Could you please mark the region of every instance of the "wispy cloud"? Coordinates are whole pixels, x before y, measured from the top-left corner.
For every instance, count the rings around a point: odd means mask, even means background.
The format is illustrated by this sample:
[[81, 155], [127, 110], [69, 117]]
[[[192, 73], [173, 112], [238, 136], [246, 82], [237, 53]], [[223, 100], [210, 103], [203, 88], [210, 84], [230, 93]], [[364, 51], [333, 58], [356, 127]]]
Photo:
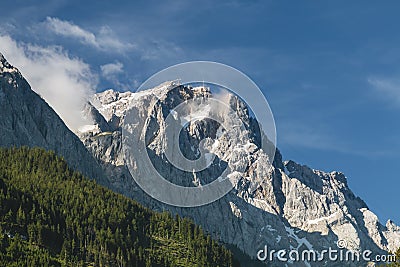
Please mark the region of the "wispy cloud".
[[[126, 91], [131, 90], [133, 90], [139, 86], [139, 85], [138, 81], [133, 79], [130, 77], [125, 77], [127, 76], [124, 70], [124, 64], [118, 61], [114, 61], [116, 62], [105, 64], [100, 66], [101, 76], [106, 80], [112, 83], [115, 87], [114, 89]], [[125, 82], [120, 82], [123, 81]]]
[[76, 25], [71, 22], [65, 21], [63, 21], [57, 18], [47, 17], [46, 20], [46, 24], [50, 30], [59, 35], [75, 38], [82, 42], [82, 43], [92, 45], [96, 47], [99, 47], [99, 43], [97, 42], [96, 37], [92, 32], [87, 31]]
[[59, 46], [53, 46], [45, 47], [16, 41], [7, 35], [0, 35], [0, 50], [9, 61], [13, 65], [20, 69], [21, 72], [31, 85], [33, 90], [41, 95], [58, 114], [64, 121], [71, 130], [76, 130], [81, 126], [88, 123], [82, 116], [81, 112], [83, 105], [95, 91], [98, 79], [97, 75], [92, 72], [88, 64], [77, 58], [72, 57]]
[[110, 50], [120, 52], [125, 52], [134, 49], [135, 45], [129, 42], [125, 42], [116, 37], [111, 28], [107, 26], [102, 26], [97, 34], [90, 31], [86, 30], [70, 21], [61, 20], [61, 19], [53, 17], [47, 17], [44, 23], [45, 27], [50, 31], [58, 35], [70, 38], [74, 38], [83, 44], [92, 46], [100, 50]]
[[114, 63], [110, 63], [103, 65], [100, 66], [101, 72], [103, 76], [107, 79], [109, 79], [115, 76], [115, 75], [123, 72], [123, 69], [124, 65], [120, 62], [118, 61]]
[[290, 123], [285, 123], [280, 125], [279, 129], [278, 142], [286, 146], [297, 147], [315, 150], [340, 153], [350, 155], [367, 158], [382, 157], [392, 155], [396, 153], [393, 149], [387, 149], [380, 147], [378, 143], [372, 144], [370, 148], [365, 148], [360, 144], [358, 145], [351, 141], [346, 139], [345, 136], [340, 137], [336, 134], [332, 134], [332, 129], [330, 130], [325, 127], [306, 126], [299, 123], [292, 122]]
[[368, 78], [368, 82], [375, 90], [379, 95], [379, 96], [388, 100], [394, 103], [395, 104], [400, 106], [400, 79], [392, 78], [382, 78], [370, 77], [372, 78]]

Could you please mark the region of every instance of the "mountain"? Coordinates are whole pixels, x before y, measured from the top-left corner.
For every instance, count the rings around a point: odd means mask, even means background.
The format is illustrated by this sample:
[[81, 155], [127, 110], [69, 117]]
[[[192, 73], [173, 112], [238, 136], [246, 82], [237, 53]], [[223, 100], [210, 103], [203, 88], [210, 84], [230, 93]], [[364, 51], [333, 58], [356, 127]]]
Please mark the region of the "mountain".
[[114, 266], [195, 267], [240, 267], [231, 252], [206, 235], [200, 227], [193, 224], [190, 220], [172, 216], [168, 213], [157, 213], [145, 208], [134, 201], [101, 186], [69, 168], [66, 161], [51, 152], [36, 148], [32, 149], [23, 148], [0, 149], [0, 266]]
[[[94, 122], [81, 128], [78, 137], [66, 127], [64, 123], [44, 100], [30, 89], [29, 85], [20, 72], [0, 56], [0, 111], [2, 115], [0, 122], [0, 146], [7, 147], [20, 146], [41, 147], [52, 150], [65, 158], [69, 166], [115, 191], [134, 199], [155, 211], [166, 211], [190, 218], [213, 237], [232, 247], [238, 255], [243, 252], [254, 259], [259, 251], [266, 246], [270, 249], [310, 249], [321, 251], [329, 247], [335, 249], [337, 240], [344, 240], [346, 248], [360, 251], [368, 249], [375, 255], [393, 251], [400, 247], [400, 228], [390, 221], [383, 225], [365, 203], [349, 189], [345, 175], [339, 172], [328, 173], [316, 170], [292, 161], [283, 161], [280, 151], [276, 150], [272, 168], [268, 168], [270, 161], [269, 156], [260, 150], [260, 141], [267, 138], [257, 126], [245, 104], [237, 96], [229, 95], [224, 98], [234, 112], [223, 115], [221, 121], [239, 117], [245, 127], [239, 132], [235, 128], [223, 130], [215, 121], [200, 118], [192, 121], [177, 117], [185, 126], [177, 144], [187, 158], [196, 159], [201, 152], [201, 144], [217, 156], [209, 161], [211, 167], [197, 173], [179, 170], [167, 161], [164, 154], [166, 125], [165, 118], [177, 105], [191, 99], [215, 96], [207, 87], [191, 87], [167, 82], [155, 88], [137, 93], [128, 92], [122, 93], [111, 90], [96, 94], [83, 110], [85, 116]], [[200, 187], [211, 182], [228, 166], [232, 171], [229, 175], [236, 177], [232, 190], [220, 200], [195, 208], [182, 208], [164, 204], [147, 195], [134, 180], [150, 178], [142, 174], [140, 168], [129, 171], [126, 162], [138, 164], [140, 157], [126, 156], [123, 149], [123, 130], [126, 125], [125, 118], [129, 111], [132, 136], [136, 142], [146, 142], [146, 152], [154, 166], [168, 180], [176, 184], [191, 187]], [[310, 262], [294, 262], [294, 266], [321, 266]], [[326, 266], [344, 266], [343, 262], [327, 262]], [[208, 107], [204, 107], [203, 113], [207, 115]], [[347, 264], [351, 266], [358, 266], [356, 262]], [[274, 261], [274, 265], [280, 265], [278, 261]], [[243, 266], [256, 266], [252, 263]], [[143, 135], [144, 130], [149, 130]]]
[[19, 71], [8, 63], [2, 54], [0, 54], [0, 112], [1, 116], [0, 125], [0, 147], [23, 146], [40, 147], [52, 150], [63, 156], [73, 168], [80, 171], [89, 177], [96, 178], [101, 184], [106, 184], [107, 180], [104, 175], [97, 161], [88, 151], [76, 135], [71, 131], [68, 128], [61, 119], [54, 111], [39, 95], [35, 93]]
[[[254, 259], [258, 251], [267, 246], [271, 249], [297, 249], [301, 251], [305, 249], [320, 251], [327, 248], [338, 249], [336, 242], [343, 239], [346, 249], [359, 251], [372, 250], [372, 255], [385, 254], [400, 247], [400, 228], [390, 221], [382, 225], [375, 214], [369, 209], [365, 202], [355, 195], [348, 186], [347, 179], [343, 173], [318, 171], [292, 161], [283, 161], [280, 151], [276, 150], [272, 169], [267, 168], [269, 159], [267, 155], [259, 149], [260, 138], [267, 138], [257, 130], [246, 106], [237, 96], [230, 95], [227, 102], [246, 125], [245, 131], [237, 134], [237, 139], [232, 141], [220, 126], [211, 120], [201, 119], [187, 123], [179, 140], [179, 146], [186, 157], [194, 159], [199, 155], [199, 143], [206, 137], [209, 147], [217, 157], [209, 169], [197, 173], [191, 172], [183, 172], [167, 162], [164, 153], [166, 123], [165, 118], [175, 107], [187, 100], [202, 97], [212, 97], [213, 93], [207, 88], [192, 87], [166, 82], [158, 87], [137, 93], [108, 90], [94, 95], [91, 106], [97, 110], [92, 127], [99, 129], [105, 120], [110, 126], [107, 131], [86, 131], [80, 134], [81, 140], [102, 164], [110, 180], [111, 187], [117, 191], [135, 199], [154, 210], [167, 210], [192, 219], [214, 237], [228, 244], [234, 245]], [[153, 164], [165, 179], [177, 184], [188, 186], [201, 186], [218, 177], [226, 163], [238, 178], [232, 191], [217, 201], [197, 208], [181, 208], [164, 204], [153, 199], [143, 192], [132, 177], [138, 178], [142, 177], [139, 168], [129, 172], [124, 162], [132, 162], [138, 164], [138, 157], [126, 158], [122, 148], [122, 130], [127, 112], [130, 112], [131, 134], [135, 136], [134, 143], [146, 141], [148, 154]], [[321, 266], [310, 262], [300, 263], [296, 261], [295, 266]], [[326, 266], [345, 266], [343, 262], [328, 262]], [[150, 136], [143, 134], [146, 129], [150, 129]], [[359, 266], [350, 262], [348, 266]]]

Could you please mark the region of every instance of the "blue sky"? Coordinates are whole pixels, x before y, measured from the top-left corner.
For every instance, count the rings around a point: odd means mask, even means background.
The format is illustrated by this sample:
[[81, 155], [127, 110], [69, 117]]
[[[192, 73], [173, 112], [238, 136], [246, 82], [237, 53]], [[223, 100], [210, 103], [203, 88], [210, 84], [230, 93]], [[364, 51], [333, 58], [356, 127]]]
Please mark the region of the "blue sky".
[[[105, 1], [16, 1], [2, 3], [0, 11], [0, 51], [25, 74], [34, 87], [44, 88], [40, 93], [63, 115], [62, 105], [55, 100], [61, 98], [52, 85], [59, 78], [65, 81], [65, 86], [59, 90], [65, 95], [64, 103], [74, 104], [74, 99], [68, 99], [69, 92], [79, 96], [111, 87], [123, 90], [133, 90], [152, 74], [171, 65], [192, 60], [209, 60], [228, 64], [244, 72], [258, 84], [268, 99], [276, 120], [278, 145], [285, 159], [293, 159], [310, 167], [327, 171], [338, 170], [344, 172], [353, 191], [365, 201], [384, 223], [389, 217], [400, 224], [400, 210], [395, 203], [400, 203], [398, 165], [400, 161], [400, 127], [398, 118], [400, 113], [400, 35], [398, 30], [400, 2], [385, 0], [385, 5], [366, 1], [318, 1], [214, 1], [199, 1], [122, 1], [113, 3]], [[43, 68], [34, 68], [40, 62]]]

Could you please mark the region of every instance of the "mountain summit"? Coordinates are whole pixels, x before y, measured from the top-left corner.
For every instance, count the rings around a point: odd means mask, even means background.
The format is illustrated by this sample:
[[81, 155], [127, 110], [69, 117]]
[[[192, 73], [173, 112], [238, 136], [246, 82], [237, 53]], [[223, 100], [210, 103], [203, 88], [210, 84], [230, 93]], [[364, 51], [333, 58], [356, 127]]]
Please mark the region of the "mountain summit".
[[[246, 132], [238, 135], [246, 146], [233, 144], [215, 122], [206, 119], [189, 122], [186, 126], [179, 145], [183, 154], [189, 158], [196, 158], [201, 140], [208, 136], [209, 142], [220, 161], [215, 163], [206, 171], [199, 173], [183, 173], [166, 162], [163, 153], [163, 135], [166, 127], [160, 114], [166, 114], [177, 105], [188, 99], [204, 94], [213, 95], [209, 90], [201, 90], [183, 85], [177, 86], [173, 83], [166, 83], [156, 88], [136, 93], [121, 93], [111, 90], [94, 95], [92, 104], [103, 117], [94, 121], [106, 121], [114, 126], [111, 132], [87, 132], [81, 136], [82, 141], [102, 163], [109, 177], [114, 177], [110, 182], [119, 192], [134, 198], [151, 208], [159, 210], [167, 210], [191, 218], [223, 242], [237, 247], [253, 258], [266, 245], [272, 249], [306, 249], [320, 251], [329, 247], [337, 250], [336, 241], [345, 239], [346, 249], [360, 251], [368, 249], [378, 254], [396, 250], [400, 245], [400, 228], [389, 221], [386, 226], [381, 224], [375, 214], [369, 210], [365, 202], [355, 195], [348, 186], [347, 179], [343, 173], [318, 171], [292, 161], [282, 161], [281, 153], [277, 150], [272, 169], [267, 168], [268, 157], [258, 149], [260, 133], [257, 133], [246, 105], [236, 96], [230, 95], [228, 101], [233, 109], [247, 124]], [[132, 130], [136, 136], [141, 136], [144, 128], [152, 125], [153, 136], [149, 137], [148, 149], [152, 161], [164, 177], [175, 183], [187, 186], [201, 186], [220, 173], [221, 160], [236, 166], [231, 175], [239, 176], [233, 190], [224, 197], [213, 203], [195, 208], [185, 208], [173, 207], [156, 201], [145, 194], [135, 182], [123, 162], [129, 160], [135, 162], [135, 158], [125, 159], [121, 149], [121, 127], [128, 109], [133, 109], [138, 127]], [[160, 88], [164, 88], [164, 96], [160, 98]], [[133, 176], [141, 174], [133, 172]]]
[[5, 147], [19, 146], [40, 147], [54, 151], [65, 158], [71, 167], [90, 177], [97, 178], [100, 183], [106, 184], [106, 180], [97, 162], [94, 158], [87, 150], [79, 139], [65, 124], [49, 105], [37, 94], [33, 91], [18, 69], [9, 64], [2, 54], [0, 54], [0, 112], [1, 116], [0, 125], [0, 146]]
[[[191, 218], [214, 237], [225, 243], [236, 247], [251, 257], [256, 258], [257, 252], [267, 246], [271, 249], [306, 249], [318, 251], [329, 248], [337, 249], [336, 242], [344, 239], [346, 249], [361, 251], [367, 249], [372, 251], [374, 255], [396, 250], [400, 245], [400, 228], [390, 221], [383, 225], [363, 201], [352, 192], [343, 173], [318, 171], [292, 161], [283, 161], [280, 152], [276, 151], [272, 168], [267, 167], [270, 159], [259, 147], [260, 138], [265, 138], [257, 127], [246, 106], [237, 96], [230, 95], [225, 98], [227, 102], [244, 123], [245, 131], [237, 133], [236, 138], [241, 142], [232, 142], [218, 123], [208, 119], [186, 120], [179, 145], [185, 157], [194, 159], [198, 157], [201, 140], [216, 156], [209, 168], [199, 173], [180, 171], [164, 159], [165, 116], [177, 105], [187, 100], [202, 96], [213, 97], [213, 92], [205, 88], [200, 89], [168, 82], [155, 88], [137, 93], [108, 90], [93, 96], [93, 100], [84, 109], [84, 115], [92, 120], [94, 124], [83, 127], [77, 137], [42, 98], [34, 92], [18, 70], [10, 65], [0, 53], [0, 146], [37, 146], [53, 150], [64, 157], [71, 166], [116, 191], [137, 200], [148, 207], [157, 210], [166, 210]], [[128, 111], [134, 112], [135, 125], [131, 133], [140, 141], [146, 141], [148, 154], [158, 171], [171, 182], [187, 186], [198, 187], [208, 183], [219, 174], [226, 163], [233, 171], [229, 174], [237, 177], [234, 187], [226, 196], [212, 203], [196, 208], [181, 208], [167, 205], [155, 200], [142, 191], [134, 179], [141, 175], [139, 171], [130, 172], [125, 163], [129, 161], [135, 163], [138, 159], [125, 157], [122, 144], [122, 127]], [[302, 263], [296, 262], [294, 266], [320, 266], [310, 262]], [[146, 135], [141, 135], [146, 128], [152, 130]], [[343, 262], [338, 262], [336, 266], [343, 266]]]

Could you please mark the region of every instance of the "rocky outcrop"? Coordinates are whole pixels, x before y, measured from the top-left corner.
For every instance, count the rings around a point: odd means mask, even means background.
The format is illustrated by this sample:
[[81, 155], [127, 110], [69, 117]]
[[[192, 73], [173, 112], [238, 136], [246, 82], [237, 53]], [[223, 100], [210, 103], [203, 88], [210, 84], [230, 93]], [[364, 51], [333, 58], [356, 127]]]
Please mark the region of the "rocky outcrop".
[[42, 147], [54, 151], [65, 158], [71, 167], [82, 172], [89, 177], [93, 177], [103, 184], [107, 186], [107, 181], [98, 163], [93, 156], [86, 148], [75, 134], [71, 132], [60, 118], [54, 111], [39, 95], [32, 91], [28, 83], [23, 77], [19, 71], [8, 63], [1, 53], [0, 55], [0, 112], [1, 116], [0, 125], [0, 146], [6, 147], [15, 146], [19, 146]]
[[[259, 149], [260, 139], [265, 137], [254, 124], [254, 120], [250, 115], [245, 105], [236, 97], [231, 95], [228, 101], [232, 108], [245, 124], [245, 130], [237, 135], [237, 140], [231, 140], [217, 122], [211, 120], [203, 119], [187, 122], [181, 137], [179, 146], [185, 156], [190, 159], [196, 159], [199, 154], [199, 145], [202, 139], [206, 147], [217, 156], [209, 169], [195, 174], [178, 170], [168, 163], [163, 155], [165, 124], [165, 118], [172, 109], [184, 101], [198, 97], [212, 97], [212, 92], [206, 88], [194, 88], [166, 83], [159, 87], [138, 93], [120, 93], [110, 90], [95, 95], [92, 103], [109, 123], [118, 121], [123, 126], [125, 113], [133, 108], [137, 127], [133, 129], [134, 134], [141, 138], [146, 138], [149, 154], [154, 164], [167, 180], [178, 184], [188, 186], [198, 186], [208, 183], [219, 175], [224, 167], [222, 163], [233, 166], [231, 175], [239, 176], [234, 189], [221, 199], [210, 204], [194, 208], [182, 208], [170, 206], [156, 201], [143, 192], [137, 185], [124, 165], [125, 159], [121, 149], [121, 128], [115, 127], [113, 133], [85, 134], [82, 138], [83, 142], [103, 164], [112, 179], [112, 186], [124, 194], [134, 198], [151, 208], [159, 210], [167, 210], [189, 217], [202, 226], [215, 237], [226, 243], [235, 245], [247, 254], [254, 258], [259, 250], [267, 246], [274, 249], [312, 249], [318, 251], [331, 247], [337, 250], [336, 241], [345, 240], [346, 249], [360, 251], [366, 249], [373, 251], [373, 255], [395, 250], [399, 245], [400, 229], [391, 222], [384, 226], [368, 208], [366, 204], [349, 189], [346, 176], [339, 172], [326, 173], [289, 161], [284, 162], [278, 149], [272, 167], [268, 168], [270, 158]], [[151, 136], [143, 137], [144, 126], [150, 129]], [[308, 262], [294, 265], [308, 264], [319, 266]], [[335, 266], [333, 262], [326, 266]], [[344, 266], [342, 261], [337, 266]], [[140, 174], [133, 172], [134, 176]]]
[[[91, 123], [80, 129], [79, 138], [65, 126], [63, 122], [45, 101], [33, 91], [17, 69], [13, 67], [0, 54], [0, 146], [37, 146], [53, 150], [64, 157], [72, 167], [117, 191], [135, 199], [154, 210], [166, 210], [191, 218], [216, 238], [227, 244], [234, 245], [255, 259], [259, 250], [267, 246], [271, 249], [309, 249], [320, 251], [329, 247], [336, 249], [335, 241], [344, 240], [345, 248], [360, 251], [366, 249], [373, 251], [373, 255], [400, 248], [400, 228], [390, 221], [383, 225], [363, 201], [352, 193], [343, 174], [338, 172], [328, 173], [312, 169], [292, 161], [283, 161], [280, 152], [276, 150], [273, 166], [269, 169], [271, 158], [260, 149], [260, 142], [265, 138], [243, 102], [232, 94], [225, 99], [235, 114], [226, 114], [220, 119], [238, 117], [244, 123], [241, 132], [234, 129], [223, 129], [219, 123], [209, 119], [189, 120], [177, 117], [185, 126], [181, 134], [178, 145], [185, 157], [196, 160], [204, 148], [216, 156], [206, 170], [196, 173], [179, 171], [165, 160], [165, 118], [175, 106], [190, 99], [214, 96], [208, 88], [181, 86], [165, 83], [155, 88], [137, 93], [121, 93], [111, 90], [96, 94], [91, 102], [86, 105], [84, 113]], [[126, 161], [136, 162], [135, 158], [126, 158], [123, 152], [122, 133], [126, 112], [133, 110], [137, 124], [132, 130], [137, 139], [146, 141], [148, 153], [155, 167], [167, 179], [176, 184], [194, 187], [205, 185], [217, 177], [228, 165], [231, 169], [230, 175], [237, 177], [231, 191], [222, 198], [209, 204], [194, 208], [181, 208], [167, 205], [155, 200], [142, 191], [133, 178], [140, 173], [130, 172], [126, 165]], [[295, 266], [321, 266], [321, 262], [317, 263], [290, 262]], [[324, 266], [345, 266], [343, 262], [327, 262]], [[355, 263], [347, 263], [351, 266], [362, 265]], [[210, 112], [205, 107], [203, 112]], [[147, 134], [141, 134], [147, 129]], [[281, 262], [275, 261], [276, 266]]]

